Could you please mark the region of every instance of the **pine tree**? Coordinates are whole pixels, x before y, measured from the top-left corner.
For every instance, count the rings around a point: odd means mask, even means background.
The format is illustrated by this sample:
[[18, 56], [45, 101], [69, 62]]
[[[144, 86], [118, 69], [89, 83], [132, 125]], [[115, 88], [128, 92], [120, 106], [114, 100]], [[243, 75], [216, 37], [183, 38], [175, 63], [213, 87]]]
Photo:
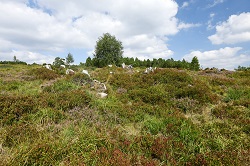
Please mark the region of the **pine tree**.
[[196, 71], [198, 71], [200, 68], [200, 66], [198, 58], [196, 56], [194, 57], [193, 58], [190, 65], [190, 69]]

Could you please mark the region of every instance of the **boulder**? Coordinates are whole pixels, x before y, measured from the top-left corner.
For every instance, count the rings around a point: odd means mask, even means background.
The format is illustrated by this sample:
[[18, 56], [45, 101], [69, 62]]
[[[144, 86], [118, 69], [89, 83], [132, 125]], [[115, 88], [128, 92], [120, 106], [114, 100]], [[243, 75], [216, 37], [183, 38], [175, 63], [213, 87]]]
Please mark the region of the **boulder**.
[[148, 74], [154, 71], [155, 70], [151, 67], [147, 68], [146, 69], [144, 72], [146, 74]]
[[122, 63], [122, 68], [125, 69], [126, 67], [125, 63]]
[[95, 80], [94, 79], [91, 83], [91, 88], [97, 90], [95, 91], [103, 92], [107, 90], [106, 85], [105, 84], [100, 82], [101, 81]]
[[47, 64], [42, 67], [44, 67], [50, 70], [52, 70], [51, 65]]
[[66, 66], [64, 65], [60, 65], [60, 68], [66, 68]]
[[85, 74], [89, 76], [90, 78], [90, 76], [87, 70], [83, 70], [82, 73], [83, 74]]
[[75, 74], [74, 70], [70, 69], [67, 69], [66, 72], [67, 75], [74, 75]]

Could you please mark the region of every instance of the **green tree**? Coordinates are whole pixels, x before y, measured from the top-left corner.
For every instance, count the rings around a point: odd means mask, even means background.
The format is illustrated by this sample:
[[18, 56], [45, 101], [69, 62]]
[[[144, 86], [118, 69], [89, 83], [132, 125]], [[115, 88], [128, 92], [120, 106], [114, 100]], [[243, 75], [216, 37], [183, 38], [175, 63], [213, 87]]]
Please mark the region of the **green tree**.
[[17, 60], [16, 56], [14, 56], [13, 61], [16, 62]]
[[86, 65], [88, 67], [93, 65], [92, 61], [90, 57], [89, 56], [86, 60], [85, 66]]
[[200, 66], [198, 58], [195, 56], [194, 56], [191, 62], [190, 67], [191, 70], [198, 71], [200, 68]]
[[54, 66], [59, 67], [61, 66], [59, 65], [65, 65], [64, 60], [63, 58], [57, 57], [56, 57], [53, 63]]
[[100, 36], [98, 40], [96, 43], [93, 61], [95, 66], [99, 67], [103, 67], [107, 65], [112, 64], [119, 65], [122, 58], [123, 53], [123, 49], [122, 42], [116, 39], [116, 37], [109, 34], [110, 33], [105, 33], [101, 38]]
[[72, 54], [70, 52], [66, 58], [66, 64], [69, 65], [74, 62], [74, 59]]
[[20, 62], [15, 55], [13, 58], [14, 63], [15, 62]]

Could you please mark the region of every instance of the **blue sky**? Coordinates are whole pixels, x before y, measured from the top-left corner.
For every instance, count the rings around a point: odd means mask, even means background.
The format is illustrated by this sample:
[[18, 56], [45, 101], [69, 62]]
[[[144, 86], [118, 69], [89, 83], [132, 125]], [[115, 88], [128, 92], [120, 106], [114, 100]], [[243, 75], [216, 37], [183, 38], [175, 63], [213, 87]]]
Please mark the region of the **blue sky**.
[[225, 68], [231, 70], [240, 66], [250, 66], [250, 4], [249, 0], [140, 0], [133, 1], [123, 0], [70, 0], [0, 0], [0, 20], [1, 24], [0, 31], [0, 60], [12, 60], [14, 56], [23, 61], [30, 63], [52, 63], [57, 56], [64, 58], [69, 52], [73, 55], [76, 64], [84, 62], [88, 56], [92, 56], [96, 41], [102, 34], [108, 32], [118, 38], [123, 43], [124, 49], [124, 56], [142, 59], [164, 58], [165, 59], [173, 58], [177, 60], [185, 59], [189, 61], [195, 56], [197, 56], [203, 68], [210, 67]]

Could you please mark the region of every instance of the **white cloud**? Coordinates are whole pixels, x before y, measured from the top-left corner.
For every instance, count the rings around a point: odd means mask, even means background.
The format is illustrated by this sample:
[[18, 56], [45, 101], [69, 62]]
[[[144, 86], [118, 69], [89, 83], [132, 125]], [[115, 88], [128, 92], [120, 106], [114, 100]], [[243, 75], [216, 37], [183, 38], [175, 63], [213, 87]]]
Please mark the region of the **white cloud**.
[[208, 17], [210, 17], [207, 23], [207, 30], [211, 30], [215, 28], [214, 24], [213, 26], [212, 23], [216, 14], [214, 13], [210, 13], [210, 16]]
[[124, 41], [124, 45], [127, 49], [124, 50], [124, 56], [127, 57], [136, 57], [141, 60], [146, 59], [150, 59], [152, 60], [154, 58], [158, 59], [159, 58], [168, 58], [173, 55], [173, 51], [169, 50], [166, 45], [164, 41], [164, 40], [158, 38], [154, 36], [142, 35], [137, 35], [139, 36], [135, 36]]
[[0, 33], [1, 38], [0, 39], [6, 41], [15, 45], [15, 48], [26, 48], [34, 50], [60, 50], [67, 46], [73, 47], [74, 46], [80, 46], [80, 44], [84, 45], [86, 41], [78, 36], [81, 35], [78, 30], [73, 27], [68, 23], [60, 22], [54, 17], [48, 14], [36, 9], [28, 8], [25, 4], [19, 3], [4, 3], [0, 2], [0, 10], [2, 14], [0, 16], [0, 20], [1, 24]]
[[211, 8], [217, 5], [225, 2], [225, 0], [214, 0], [214, 2], [213, 3], [208, 5], [208, 8]]
[[203, 68], [210, 67], [210, 68], [214, 67], [222, 69], [223, 68], [231, 70], [238, 67], [238, 65], [240, 65], [246, 62], [250, 62], [250, 55], [245, 55], [240, 53], [239, 51], [243, 50], [242, 49], [241, 47], [232, 47], [234, 48], [229, 47], [225, 47], [218, 50], [213, 50], [201, 52], [202, 51], [193, 51], [189, 54], [185, 55], [186, 56], [182, 57], [190, 62], [195, 55], [198, 59]]
[[185, 3], [184, 1], [182, 5], [181, 8], [185, 8], [189, 6], [189, 2], [185, 1]]
[[202, 24], [198, 24], [186, 23], [180, 22], [178, 25], [178, 29], [182, 30], [180, 29], [186, 29], [196, 27], [200, 27], [201, 25]]
[[13, 50], [10, 52], [1, 53], [1, 57], [0, 60], [2, 61], [6, 60], [7, 61], [12, 61], [15, 55], [18, 60], [28, 63], [29, 64], [35, 63], [33, 62], [40, 64], [46, 63], [50, 64], [54, 61], [55, 57], [50, 55], [44, 55], [40, 53], [33, 52], [27, 51], [21, 51]]
[[216, 26], [216, 34], [213, 35], [208, 37], [209, 40], [214, 44], [233, 44], [250, 41], [250, 14], [249, 12], [247, 13], [242, 13], [239, 15], [234, 15], [230, 16], [228, 20], [225, 22], [223, 22]]
[[[155, 57], [168, 57], [174, 53], [167, 47], [166, 42], [168, 36], [177, 34], [180, 30], [199, 26], [199, 24], [190, 24], [179, 21], [176, 17], [178, 6], [176, 2], [172, 0], [139, 0], [135, 1], [117, 0], [70, 0], [43, 0], [35, 1], [35, 6], [30, 6], [29, 0], [1, 0], [0, 5], [1, 14], [0, 19], [1, 24], [0, 29], [0, 43], [3, 51], [0, 54], [0, 60], [4, 60], [8, 54], [12, 60], [13, 50], [18, 50], [21, 58], [23, 54], [28, 55], [38, 55], [44, 52], [48, 52], [53, 55], [58, 52], [62, 52], [66, 50], [74, 49], [84, 49], [87, 53], [94, 49], [97, 38], [104, 33], [108, 32], [115, 36], [124, 43], [125, 55], [143, 57], [151, 59]], [[35, 61], [41, 61], [41, 59], [33, 58], [38, 56], [29, 56], [29, 58]], [[42, 56], [46, 59], [45, 55]]]

